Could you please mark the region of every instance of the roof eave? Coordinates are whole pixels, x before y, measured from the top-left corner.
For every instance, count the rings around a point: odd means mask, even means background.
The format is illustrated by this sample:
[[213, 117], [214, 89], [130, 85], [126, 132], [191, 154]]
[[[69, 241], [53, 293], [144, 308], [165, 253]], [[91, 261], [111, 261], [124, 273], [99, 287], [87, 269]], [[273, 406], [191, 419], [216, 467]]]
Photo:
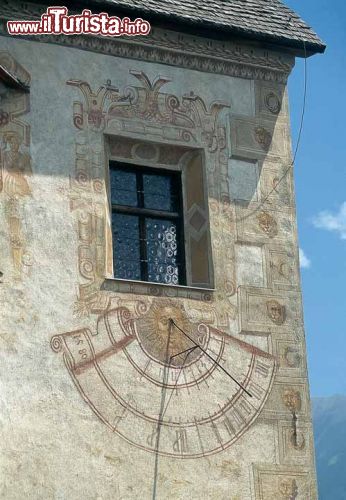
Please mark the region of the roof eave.
[[230, 27], [224, 31], [242, 38], [272, 45], [279, 49], [280, 47], [288, 50], [298, 57], [308, 57], [318, 53], [324, 53], [326, 49], [326, 45], [323, 43], [312, 42], [306, 39], [299, 40], [276, 35], [269, 35], [267, 34], [254, 32], [249, 30]]
[[323, 54], [327, 46], [321, 41], [320, 43], [305, 39], [301, 40], [258, 32], [244, 28], [226, 25], [218, 25], [210, 21], [198, 22], [187, 18], [183, 20], [177, 16], [168, 16], [153, 14], [145, 18], [154, 25], [176, 31], [180, 31], [187, 32], [196, 36], [204, 36], [210, 38], [227, 40], [234, 38], [265, 44], [269, 48], [288, 51], [298, 57], [309, 57], [319, 53]]
[[[263, 43], [273, 46], [273, 48], [289, 50], [294, 55], [300, 57], [310, 56], [325, 51], [326, 46], [322, 41], [316, 42], [309, 40], [299, 40], [287, 37], [276, 35], [272, 35], [234, 26], [218, 24], [211, 21], [197, 21], [190, 18], [177, 15], [173, 13], [167, 14], [154, 12], [149, 9], [140, 9], [130, 6], [112, 4], [103, 0], [65, 0], [65, 4], [75, 10], [79, 8], [93, 7], [100, 11], [106, 8], [108, 12], [118, 15], [119, 17], [123, 15], [132, 15], [138, 17], [143, 17], [154, 26], [160, 27], [174, 31], [187, 32], [192, 34], [217, 39], [227, 39], [231, 37], [235, 37]], [[46, 3], [46, 0], [38, 0], [39, 3]]]
[[1, 81], [6, 85], [12, 88], [26, 92], [29, 92], [29, 86], [19, 80], [20, 79], [1, 64], [0, 65], [0, 81]]

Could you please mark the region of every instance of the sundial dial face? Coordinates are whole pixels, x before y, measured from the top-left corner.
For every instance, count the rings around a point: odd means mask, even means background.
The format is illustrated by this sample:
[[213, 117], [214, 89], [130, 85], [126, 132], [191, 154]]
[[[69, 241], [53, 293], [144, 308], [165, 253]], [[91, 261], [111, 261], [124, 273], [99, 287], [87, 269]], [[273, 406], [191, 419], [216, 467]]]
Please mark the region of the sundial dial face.
[[184, 354], [177, 356], [176, 355], [184, 352], [193, 346], [190, 340], [172, 325], [172, 320], [178, 325], [201, 346], [205, 348], [209, 338], [208, 331], [206, 328], [200, 328], [200, 332], [188, 319], [182, 308], [167, 305], [162, 307], [158, 303], [154, 302], [148, 313], [136, 322], [136, 331], [138, 340], [145, 353], [155, 361], [167, 364], [168, 360], [170, 365], [177, 367], [194, 362], [202, 354], [201, 350], [197, 349], [189, 354], [188, 360], [184, 364], [185, 358]]
[[[271, 355], [205, 324], [191, 322], [183, 308], [157, 300], [153, 302], [148, 311], [137, 319], [124, 307], [109, 310], [98, 322], [97, 332], [93, 334], [87, 328], [52, 338], [52, 349], [64, 352], [65, 363], [81, 395], [100, 419], [113, 431], [130, 443], [145, 450], [179, 458], [198, 458], [222, 451], [240, 438], [257, 418], [270, 392], [275, 372], [275, 359]], [[160, 428], [160, 449], [156, 449], [158, 428]], [[227, 376], [226, 372], [232, 375], [236, 381]]]

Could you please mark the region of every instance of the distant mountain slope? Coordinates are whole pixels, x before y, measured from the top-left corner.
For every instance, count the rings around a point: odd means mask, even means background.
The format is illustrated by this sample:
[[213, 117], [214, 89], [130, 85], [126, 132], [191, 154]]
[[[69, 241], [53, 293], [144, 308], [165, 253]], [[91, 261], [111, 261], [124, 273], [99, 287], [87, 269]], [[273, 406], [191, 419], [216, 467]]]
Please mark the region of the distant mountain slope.
[[315, 441], [316, 461], [319, 489], [319, 500], [346, 500], [346, 396], [334, 396], [326, 398], [315, 398], [312, 400], [313, 404], [313, 412]]

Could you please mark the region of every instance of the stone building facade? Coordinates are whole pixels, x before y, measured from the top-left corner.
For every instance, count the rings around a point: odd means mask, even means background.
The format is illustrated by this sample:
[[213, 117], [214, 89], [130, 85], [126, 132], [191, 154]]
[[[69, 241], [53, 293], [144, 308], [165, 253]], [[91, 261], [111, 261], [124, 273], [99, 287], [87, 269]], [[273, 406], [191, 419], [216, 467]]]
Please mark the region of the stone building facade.
[[[182, 2], [170, 7], [169, 2], [84, 2], [88, 8], [141, 15], [153, 23], [149, 37], [111, 39], [93, 36], [70, 36], [9, 37], [6, 31], [7, 19], [37, 19], [47, 6], [7, 0], [0, 5], [1, 33], [0, 45], [1, 233], [1, 431], [1, 499], [105, 500], [128, 499], [312, 500], [317, 498], [299, 270], [289, 117], [286, 83], [296, 56], [308, 56], [324, 50], [323, 44], [299, 18], [279, 2], [247, 2], [246, 17], [238, 17], [245, 3], [215, 1], [203, 15]], [[166, 276], [164, 282], [117, 278], [112, 215], [110, 167], [113, 163], [181, 175], [184, 275], [183, 285]], [[177, 236], [166, 227], [161, 234], [166, 250]]]

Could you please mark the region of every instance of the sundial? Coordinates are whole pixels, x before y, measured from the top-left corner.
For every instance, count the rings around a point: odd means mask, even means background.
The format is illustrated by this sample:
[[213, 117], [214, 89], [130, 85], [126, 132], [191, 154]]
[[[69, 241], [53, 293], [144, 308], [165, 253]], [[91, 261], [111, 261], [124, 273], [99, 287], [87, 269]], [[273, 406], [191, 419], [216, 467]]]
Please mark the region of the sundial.
[[[94, 335], [88, 328], [53, 337], [52, 344], [54, 350], [63, 352], [66, 366], [83, 398], [95, 413], [111, 430], [136, 447], [159, 454], [184, 459], [201, 457], [224, 451], [251, 427], [258, 416], [270, 392], [275, 372], [275, 359], [272, 355], [209, 325], [191, 321], [183, 308], [172, 303], [154, 300], [146, 313], [136, 317], [125, 307], [113, 308], [100, 318]], [[157, 446], [158, 427], [160, 431], [159, 450]]]

